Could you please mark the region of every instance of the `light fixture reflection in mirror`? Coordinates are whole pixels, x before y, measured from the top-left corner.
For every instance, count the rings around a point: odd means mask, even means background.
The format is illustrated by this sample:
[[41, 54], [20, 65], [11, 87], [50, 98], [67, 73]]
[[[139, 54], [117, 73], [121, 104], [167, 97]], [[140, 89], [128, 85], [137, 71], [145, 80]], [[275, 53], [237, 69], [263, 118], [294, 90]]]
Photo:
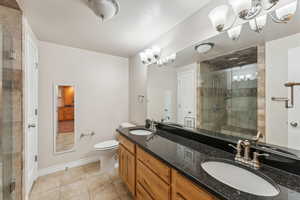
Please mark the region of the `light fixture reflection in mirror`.
[[55, 93], [54, 100], [54, 114], [55, 112], [54, 121], [55, 121], [54, 136], [55, 139], [54, 144], [55, 153], [61, 153], [71, 151], [74, 149], [75, 145], [75, 91], [75, 87], [71, 85], [58, 85], [54, 87], [54, 95]]
[[[298, 4], [297, 0], [278, 8], [274, 7], [278, 4], [279, 0], [229, 0], [229, 5], [222, 5], [217, 7], [210, 12], [208, 16], [214, 28], [219, 32], [227, 31], [229, 35], [233, 35], [229, 33], [234, 30], [234, 33], [237, 33], [237, 29], [234, 27], [243, 26], [242, 22], [244, 21], [249, 22], [250, 29], [256, 32], [260, 33], [266, 24], [268, 15], [269, 15], [273, 22], [278, 23], [285, 23], [289, 22], [296, 13]], [[235, 40], [240, 37], [231, 37], [230, 38]], [[233, 15], [234, 21], [230, 20]], [[233, 12], [229, 12], [232, 8]], [[237, 36], [237, 34], [234, 35]]]

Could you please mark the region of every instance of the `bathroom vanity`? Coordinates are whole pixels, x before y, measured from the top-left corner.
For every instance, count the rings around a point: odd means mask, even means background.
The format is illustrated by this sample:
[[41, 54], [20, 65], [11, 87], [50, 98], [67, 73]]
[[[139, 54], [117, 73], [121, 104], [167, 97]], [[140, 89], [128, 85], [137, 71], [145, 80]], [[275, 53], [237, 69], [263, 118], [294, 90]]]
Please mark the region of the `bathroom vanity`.
[[137, 200], [190, 200], [197, 199], [216, 200], [216, 197], [180, 174], [177, 170], [163, 160], [161, 160], [152, 154], [147, 152], [133, 140], [127, 137], [127, 135], [120, 131], [119, 142], [120, 140], [119, 159], [119, 172], [121, 177], [126, 184], [130, 192], [135, 196]]
[[[223, 200], [239, 200], [243, 199], [256, 200], [296, 200], [300, 199], [300, 176], [263, 164], [261, 168], [257, 170], [252, 169], [239, 164], [234, 161], [234, 155], [228, 145], [221, 148], [217, 148], [212, 145], [206, 144], [209, 140], [201, 142], [185, 137], [180, 136], [175, 132], [158, 129], [155, 133], [146, 136], [134, 135], [129, 132], [135, 128], [129, 129], [118, 129], [120, 145], [120, 166], [119, 170], [122, 178], [131, 192], [137, 200], [193, 200], [197, 199], [214, 200], [218, 199]], [[207, 173], [201, 165], [207, 161], [218, 161], [231, 163], [233, 165], [243, 168], [267, 181], [279, 192], [276, 194], [267, 194], [264, 196], [254, 195], [234, 188], [218, 180]], [[250, 180], [243, 180], [245, 184]], [[228, 170], [228, 174], [233, 173]]]

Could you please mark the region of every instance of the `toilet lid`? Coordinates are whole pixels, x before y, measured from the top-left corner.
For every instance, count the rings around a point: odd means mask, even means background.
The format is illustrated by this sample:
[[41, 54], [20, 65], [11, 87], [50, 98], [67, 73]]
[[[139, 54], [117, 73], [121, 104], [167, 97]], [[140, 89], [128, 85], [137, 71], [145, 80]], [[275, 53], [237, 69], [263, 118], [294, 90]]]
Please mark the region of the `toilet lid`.
[[102, 142], [95, 145], [94, 146], [95, 149], [104, 149], [102, 150], [110, 149], [118, 147], [119, 143], [118, 141], [114, 140], [110, 140], [108, 141]]

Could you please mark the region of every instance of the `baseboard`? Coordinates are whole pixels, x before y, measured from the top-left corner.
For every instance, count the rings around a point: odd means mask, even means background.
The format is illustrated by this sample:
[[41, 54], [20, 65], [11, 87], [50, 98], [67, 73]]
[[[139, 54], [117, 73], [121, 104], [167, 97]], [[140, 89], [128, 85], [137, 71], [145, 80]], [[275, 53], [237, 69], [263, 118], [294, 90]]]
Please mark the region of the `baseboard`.
[[38, 170], [38, 177], [43, 176], [60, 171], [65, 170], [67, 168], [71, 168], [81, 166], [90, 163], [98, 161], [101, 158], [98, 156], [94, 156], [92, 157], [84, 158], [79, 160], [61, 164], [52, 166], [47, 168], [41, 169]]

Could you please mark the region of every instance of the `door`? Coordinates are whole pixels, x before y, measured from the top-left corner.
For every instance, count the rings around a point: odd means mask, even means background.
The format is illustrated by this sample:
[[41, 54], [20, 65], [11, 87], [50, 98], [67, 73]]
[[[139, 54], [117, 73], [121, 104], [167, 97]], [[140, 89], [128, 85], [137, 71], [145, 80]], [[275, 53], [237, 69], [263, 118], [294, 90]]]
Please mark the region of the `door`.
[[27, 195], [31, 188], [33, 183], [36, 179], [38, 175], [37, 154], [38, 156], [38, 137], [37, 133], [38, 113], [37, 111], [38, 107], [38, 49], [34, 41], [29, 34], [26, 34], [25, 39], [25, 100], [25, 126], [26, 130], [25, 146], [26, 156], [25, 154], [26, 170], [25, 168], [26, 174], [26, 189]]
[[178, 88], [177, 91], [178, 98], [177, 107], [178, 112], [177, 123], [190, 127], [195, 125], [196, 119], [196, 70], [194, 69], [189, 69], [191, 70], [180, 72], [178, 72], [177, 77]]
[[[300, 138], [300, 88], [299, 86], [295, 86], [294, 91], [294, 101], [295, 103], [294, 108], [288, 109], [288, 147], [291, 148], [295, 149], [300, 150], [300, 142], [299, 144]], [[300, 71], [299, 65], [300, 59], [299, 60], [300, 51], [300, 47], [298, 47], [289, 50], [288, 59], [288, 81], [291, 82], [295, 82], [299, 83], [300, 81], [300, 75], [299, 77]], [[289, 92], [289, 97], [290, 95], [290, 90]]]
[[123, 146], [121, 144], [119, 147], [119, 175], [124, 182], [126, 182], [125, 171], [126, 168], [125, 163], [126, 165], [125, 160], [125, 150]]
[[133, 195], [135, 195], [135, 156], [133, 156], [130, 152], [126, 151], [127, 163], [127, 183], [129, 190], [132, 194]]

